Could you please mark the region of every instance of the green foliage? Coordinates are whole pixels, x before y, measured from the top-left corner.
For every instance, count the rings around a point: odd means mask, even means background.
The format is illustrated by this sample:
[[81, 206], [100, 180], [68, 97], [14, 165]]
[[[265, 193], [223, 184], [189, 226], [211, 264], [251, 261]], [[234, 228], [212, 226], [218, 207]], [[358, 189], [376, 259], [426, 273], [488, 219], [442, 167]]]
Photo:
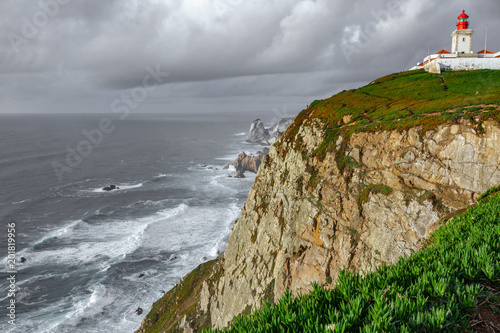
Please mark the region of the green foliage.
[[[500, 284], [500, 195], [496, 194], [477, 206], [469, 208], [464, 214], [455, 217], [439, 229], [431, 236], [427, 247], [417, 252], [411, 258], [402, 257], [396, 265], [390, 267], [383, 265], [376, 271], [363, 276], [345, 271], [341, 271], [334, 289], [328, 290], [317, 284], [313, 284], [310, 294], [293, 297], [288, 291], [274, 307], [269, 303], [265, 303], [262, 309], [253, 312], [252, 316], [238, 316], [226, 331], [231, 332], [431, 332], [464, 331], [469, 324], [470, 314], [477, 302], [477, 297], [484, 293], [483, 284]], [[208, 330], [208, 332], [221, 332], [218, 330]]]
[[178, 284], [161, 298], [153, 304], [152, 308], [144, 320], [148, 322], [147, 331], [151, 333], [162, 332], [171, 327], [185, 315], [191, 321], [198, 330], [210, 326], [210, 312], [206, 313], [201, 313], [196, 310], [196, 305], [199, 300], [199, 291], [203, 282], [207, 282], [211, 290], [215, 289], [218, 283], [222, 273], [220, 261], [217, 259], [201, 264], [195, 269], [183, 278], [183, 283]]
[[315, 107], [317, 105], [321, 103], [321, 100], [317, 100], [313, 101], [310, 105], [309, 108]]
[[500, 185], [493, 187], [489, 189], [480, 196], [479, 200], [483, 199], [495, 193], [500, 192]]
[[393, 191], [393, 189], [384, 185], [380, 184], [373, 184], [365, 186], [364, 187], [359, 195], [358, 202], [359, 204], [366, 203], [368, 200], [371, 193], [375, 194], [380, 193], [386, 195], [390, 195]]

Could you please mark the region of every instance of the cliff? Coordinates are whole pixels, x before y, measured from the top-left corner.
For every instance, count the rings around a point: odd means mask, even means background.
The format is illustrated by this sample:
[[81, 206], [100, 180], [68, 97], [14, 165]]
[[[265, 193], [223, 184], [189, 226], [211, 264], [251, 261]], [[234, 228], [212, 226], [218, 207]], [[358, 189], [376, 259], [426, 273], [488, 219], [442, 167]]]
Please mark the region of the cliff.
[[[417, 71], [392, 75], [376, 80], [366, 87], [341, 93], [323, 101], [317, 101], [300, 113], [278, 142], [274, 144], [260, 168], [240, 218], [234, 226], [225, 252], [198, 275], [196, 288], [187, 288], [185, 279], [158, 301], [145, 319], [139, 332], [174, 331], [196, 331], [208, 325], [225, 328], [237, 314], [249, 314], [253, 306], [259, 308], [266, 299], [275, 302], [289, 290], [294, 294], [308, 291], [312, 282], [317, 282], [329, 288], [333, 287], [341, 269], [357, 272], [374, 270], [383, 263], [393, 264], [402, 256], [409, 256], [422, 247], [423, 242], [440, 224], [441, 218], [474, 203], [482, 192], [500, 183], [500, 106], [500, 72], [490, 71], [444, 73], [440, 76]], [[177, 290], [188, 289], [181, 297]]]

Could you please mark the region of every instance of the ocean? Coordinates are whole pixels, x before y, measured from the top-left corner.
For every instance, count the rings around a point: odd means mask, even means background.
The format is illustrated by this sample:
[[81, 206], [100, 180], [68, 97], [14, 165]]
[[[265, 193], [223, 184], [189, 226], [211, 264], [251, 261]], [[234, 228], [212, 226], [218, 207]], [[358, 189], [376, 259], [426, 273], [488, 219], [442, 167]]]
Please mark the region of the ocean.
[[[0, 115], [0, 224], [2, 239], [0, 250], [2, 269], [0, 283], [0, 332], [132, 332], [137, 329], [154, 302], [175, 285], [178, 280], [202, 262], [216, 258], [225, 247], [231, 226], [239, 216], [255, 176], [247, 172], [244, 179], [234, 179], [235, 169], [223, 170], [224, 166], [234, 160], [241, 151], [256, 153], [261, 147], [244, 143], [246, 135], [252, 121], [260, 116], [266, 119], [266, 114], [233, 114], [200, 115], [132, 115], [124, 120], [102, 115]], [[8, 228], [16, 224], [9, 236], [15, 240], [15, 267], [8, 267]], [[11, 300], [15, 300], [15, 326], [8, 323]], [[12, 281], [6, 280], [15, 270], [15, 298], [8, 293]], [[120, 188], [112, 191], [101, 190], [112, 184]], [[139, 316], [135, 311], [139, 308], [144, 310]]]

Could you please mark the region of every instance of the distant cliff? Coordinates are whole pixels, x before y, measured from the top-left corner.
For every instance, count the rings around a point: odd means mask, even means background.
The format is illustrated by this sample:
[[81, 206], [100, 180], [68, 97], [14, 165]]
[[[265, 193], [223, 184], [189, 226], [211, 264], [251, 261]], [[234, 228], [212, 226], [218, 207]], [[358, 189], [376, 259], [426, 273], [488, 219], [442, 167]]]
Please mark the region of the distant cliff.
[[408, 256], [422, 247], [422, 241], [437, 228], [442, 217], [475, 202], [480, 194], [500, 182], [500, 72], [490, 71], [444, 73], [440, 76], [417, 71], [392, 75], [376, 80], [366, 87], [341, 93], [323, 101], [315, 101], [308, 109], [301, 112], [284, 134], [272, 147], [260, 168], [240, 218], [234, 226], [226, 250], [218, 259], [200, 266], [157, 302], [144, 321], [139, 332], [174, 331], [197, 331], [209, 325], [224, 327], [238, 314], [249, 314], [253, 306], [259, 308], [265, 300], [276, 301], [289, 289], [295, 294], [307, 291], [314, 280], [328, 287], [333, 286], [342, 268], [357, 272], [374, 269], [383, 263], [392, 264], [401, 256]]

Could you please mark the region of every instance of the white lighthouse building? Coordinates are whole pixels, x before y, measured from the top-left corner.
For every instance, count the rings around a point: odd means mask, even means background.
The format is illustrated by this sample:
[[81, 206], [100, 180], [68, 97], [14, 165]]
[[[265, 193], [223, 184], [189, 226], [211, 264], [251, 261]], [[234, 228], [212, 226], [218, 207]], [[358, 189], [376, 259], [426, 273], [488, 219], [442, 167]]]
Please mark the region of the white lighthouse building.
[[471, 29], [469, 29], [469, 25], [468, 20], [469, 16], [465, 12], [465, 10], [463, 10], [461, 15], [458, 17], [459, 21], [457, 25], [457, 29], [452, 33], [452, 49], [451, 53], [455, 53], [468, 54], [472, 53], [472, 34], [475, 32]]
[[427, 72], [440, 73], [443, 71], [456, 70], [469, 70], [492, 69], [500, 70], [500, 52], [495, 53], [487, 50], [482, 50], [476, 53], [472, 49], [472, 36], [474, 31], [469, 28], [468, 16], [464, 9], [458, 19], [457, 29], [452, 34], [452, 43], [451, 52], [443, 50], [426, 57], [423, 62], [412, 68], [412, 70], [424, 68]]

